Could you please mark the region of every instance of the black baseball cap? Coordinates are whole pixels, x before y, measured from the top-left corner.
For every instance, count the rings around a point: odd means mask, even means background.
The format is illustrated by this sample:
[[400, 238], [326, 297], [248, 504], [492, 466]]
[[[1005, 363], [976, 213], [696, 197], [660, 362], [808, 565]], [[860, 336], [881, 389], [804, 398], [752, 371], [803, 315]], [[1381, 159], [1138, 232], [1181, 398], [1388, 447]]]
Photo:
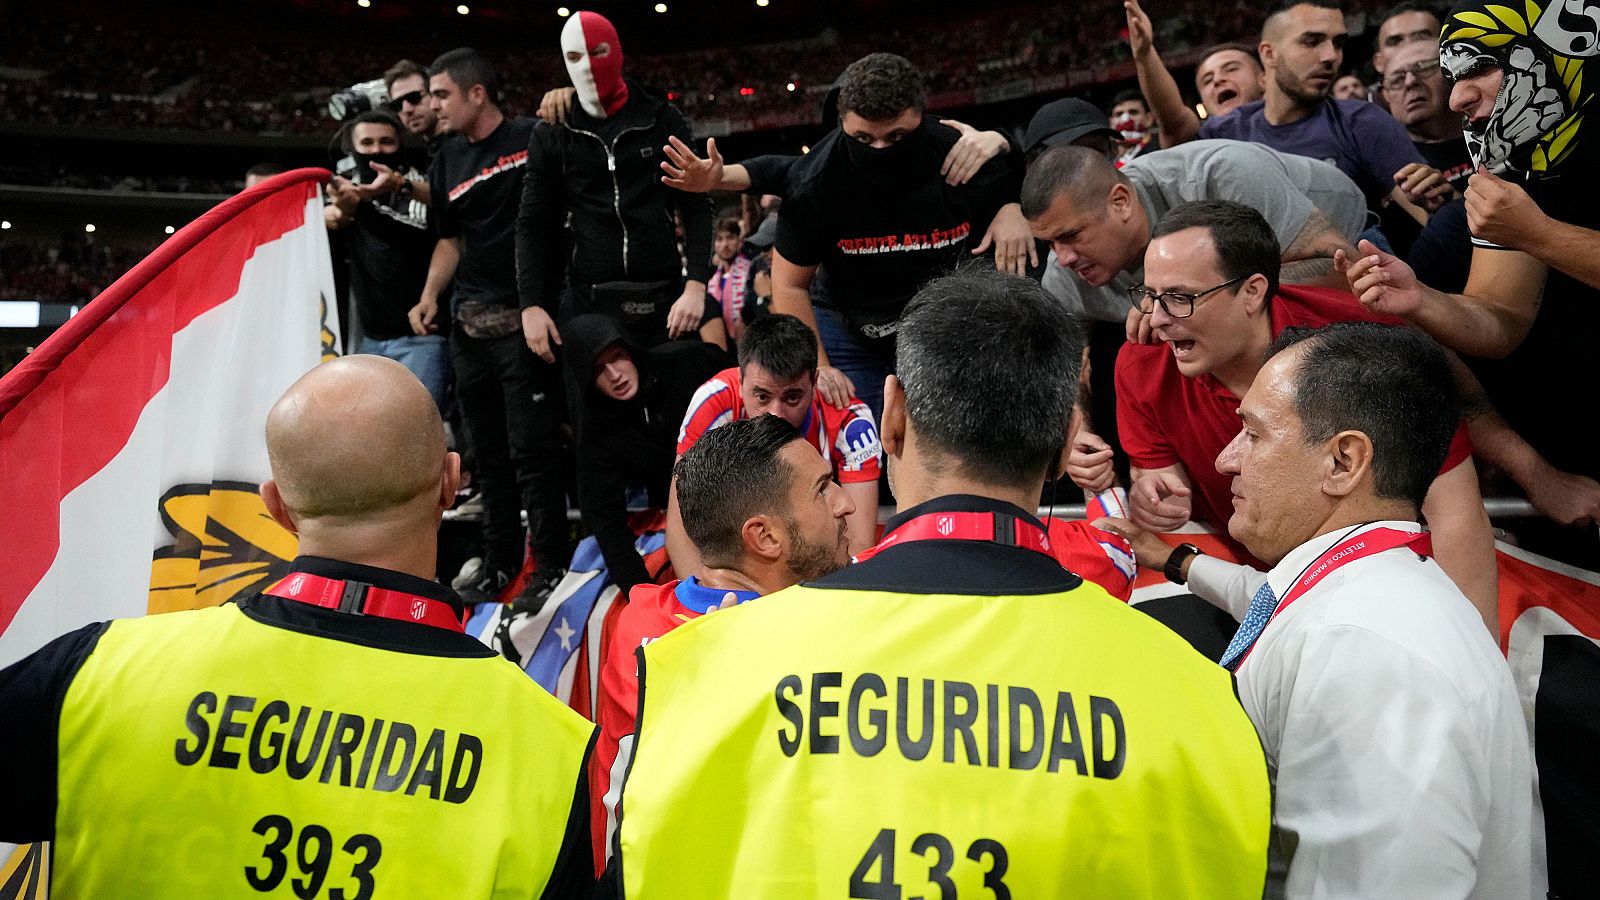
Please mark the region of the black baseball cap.
[[1079, 98], [1064, 98], [1047, 103], [1038, 110], [1029, 122], [1021, 145], [1025, 155], [1041, 145], [1049, 147], [1063, 146], [1089, 134], [1102, 133], [1109, 137], [1117, 137], [1117, 132], [1110, 128], [1106, 114], [1089, 102]]

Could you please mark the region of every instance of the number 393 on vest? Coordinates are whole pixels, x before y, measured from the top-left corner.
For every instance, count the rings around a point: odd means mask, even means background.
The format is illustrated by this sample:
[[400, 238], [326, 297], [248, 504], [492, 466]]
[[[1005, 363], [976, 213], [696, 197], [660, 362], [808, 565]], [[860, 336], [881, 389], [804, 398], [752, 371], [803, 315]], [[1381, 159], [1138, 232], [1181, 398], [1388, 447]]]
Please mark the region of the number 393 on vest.
[[928, 760], [996, 768], [1074, 772], [1078, 775], [1113, 780], [1122, 773], [1129, 750], [1122, 711], [1111, 698], [1060, 691], [1043, 697], [1031, 688], [901, 676], [889, 678], [868, 671], [855, 675], [846, 683], [844, 672], [784, 675], [772, 691], [783, 724], [775, 735], [784, 756], [851, 753], [864, 759], [891, 752], [913, 762]]

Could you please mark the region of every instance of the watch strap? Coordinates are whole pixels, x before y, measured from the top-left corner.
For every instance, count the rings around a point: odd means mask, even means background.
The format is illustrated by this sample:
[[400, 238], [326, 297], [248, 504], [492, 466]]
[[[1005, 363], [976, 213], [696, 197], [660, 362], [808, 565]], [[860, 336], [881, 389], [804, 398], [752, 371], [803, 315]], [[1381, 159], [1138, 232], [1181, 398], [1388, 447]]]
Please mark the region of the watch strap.
[[1182, 568], [1185, 561], [1194, 556], [1202, 555], [1204, 551], [1190, 543], [1182, 543], [1173, 549], [1163, 567], [1163, 573], [1170, 582], [1181, 585], [1186, 583]]

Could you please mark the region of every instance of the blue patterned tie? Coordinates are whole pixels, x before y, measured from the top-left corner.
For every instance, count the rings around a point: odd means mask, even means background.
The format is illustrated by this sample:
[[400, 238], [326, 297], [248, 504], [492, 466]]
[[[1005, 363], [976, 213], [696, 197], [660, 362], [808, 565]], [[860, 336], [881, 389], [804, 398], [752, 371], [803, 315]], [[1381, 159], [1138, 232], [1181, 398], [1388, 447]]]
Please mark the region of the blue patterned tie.
[[1244, 618], [1222, 657], [1220, 664], [1231, 671], [1235, 670], [1242, 656], [1254, 643], [1270, 619], [1277, 602], [1269, 583], [1264, 582], [1253, 597]]

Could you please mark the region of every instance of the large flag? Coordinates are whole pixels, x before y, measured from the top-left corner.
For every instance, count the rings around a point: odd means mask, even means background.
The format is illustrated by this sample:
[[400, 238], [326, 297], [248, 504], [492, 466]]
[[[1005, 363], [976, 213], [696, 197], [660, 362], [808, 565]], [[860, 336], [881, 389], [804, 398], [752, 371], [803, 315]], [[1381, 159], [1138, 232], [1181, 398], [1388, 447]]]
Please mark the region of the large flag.
[[293, 539], [267, 517], [255, 489], [269, 475], [262, 428], [269, 406], [300, 375], [334, 353], [337, 342], [331, 267], [318, 192], [327, 172], [308, 168], [274, 177], [220, 204], [172, 237], [89, 304], [0, 381], [0, 541], [8, 560], [0, 570], [0, 667], [9, 664], [62, 633], [96, 620], [212, 605], [264, 586], [282, 574], [295, 549]]
[[[567, 705], [593, 721], [599, 689], [599, 674], [612, 624], [628, 602], [612, 582], [595, 537], [585, 537], [577, 547], [568, 571], [540, 610], [522, 610], [513, 605], [481, 604], [467, 623], [465, 630], [522, 667], [531, 678]], [[644, 559], [647, 571], [656, 583], [665, 583], [674, 577], [665, 549], [665, 515], [657, 510], [635, 513], [629, 521], [636, 533], [635, 549]], [[526, 570], [506, 593], [514, 597], [528, 574]]]
[[[326, 171], [308, 168], [276, 176], [224, 202], [180, 231], [101, 294], [0, 381], [0, 543], [7, 551], [0, 573], [0, 667], [8, 665], [59, 635], [96, 620], [215, 605], [265, 586], [285, 574], [296, 541], [268, 517], [256, 489], [269, 476], [262, 431], [268, 408], [297, 377], [335, 353], [338, 341], [331, 265], [318, 190]], [[44, 898], [48, 883], [48, 850], [41, 845], [0, 845], [0, 900]]]

